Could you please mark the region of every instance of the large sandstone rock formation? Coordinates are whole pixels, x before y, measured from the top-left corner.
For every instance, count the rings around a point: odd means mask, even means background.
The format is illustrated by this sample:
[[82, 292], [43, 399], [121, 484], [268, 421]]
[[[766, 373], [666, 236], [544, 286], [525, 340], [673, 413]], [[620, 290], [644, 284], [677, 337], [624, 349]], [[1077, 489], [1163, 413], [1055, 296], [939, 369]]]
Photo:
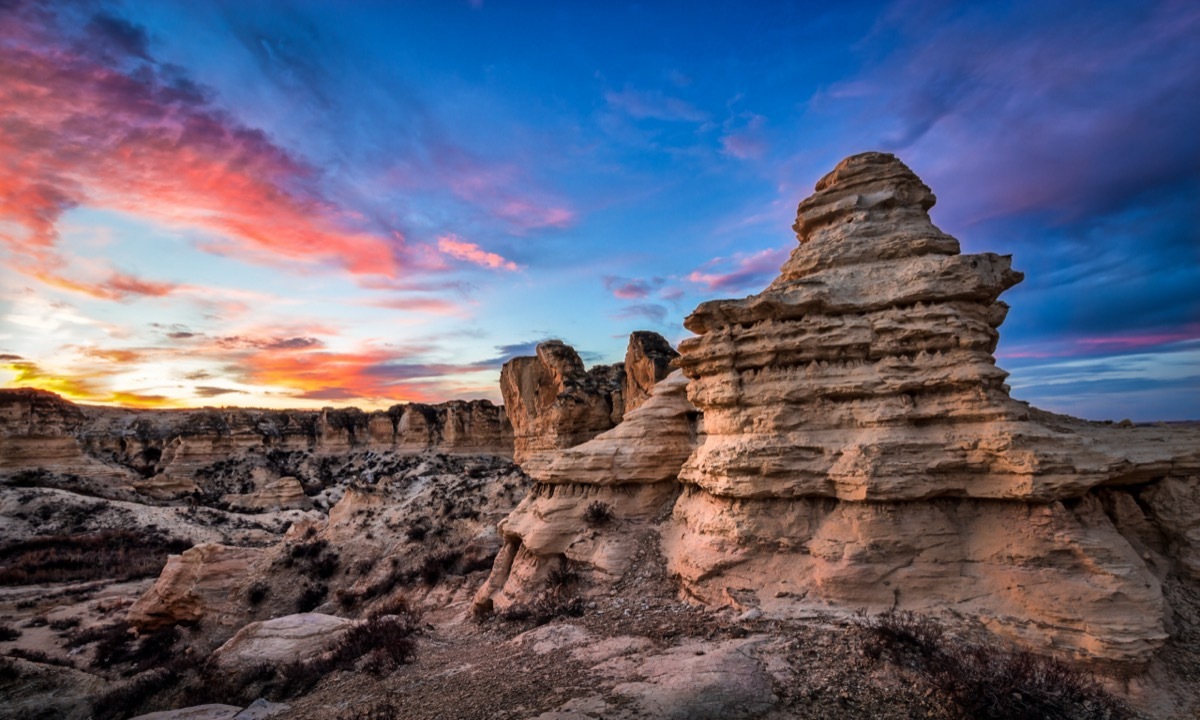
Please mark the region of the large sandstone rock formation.
[[639, 331], [631, 335], [625, 362], [612, 365], [598, 365], [586, 371], [578, 352], [561, 341], [551, 340], [538, 345], [534, 356], [513, 358], [502, 367], [500, 381], [504, 406], [514, 434], [514, 460], [528, 472], [534, 471], [561, 449], [576, 446], [619, 424], [626, 413], [644, 403], [655, 383], [667, 376], [671, 361], [679, 354], [657, 333]]
[[745, 299], [703, 302], [684, 323], [698, 336], [683, 341], [679, 363], [690, 379], [689, 398], [703, 412], [707, 437], [679, 472], [685, 488], [674, 510], [675, 527], [668, 532], [668, 560], [689, 594], [706, 603], [759, 607], [770, 614], [795, 615], [821, 608], [948, 610], [979, 616], [998, 631], [1069, 653], [1124, 660], [1144, 660], [1165, 638], [1161, 579], [1114, 526], [1093, 488], [1142, 484], [1166, 477], [1194, 489], [1200, 469], [1200, 445], [1196, 431], [1106, 426], [1043, 413], [1012, 399], [992, 355], [1007, 308], [997, 297], [1022, 279], [1005, 255], [960, 255], [958, 243], [929, 222], [934, 194], [893, 155], [869, 153], [848, 158], [817, 184], [816, 194], [800, 203], [795, 228], [800, 243], [767, 290]]

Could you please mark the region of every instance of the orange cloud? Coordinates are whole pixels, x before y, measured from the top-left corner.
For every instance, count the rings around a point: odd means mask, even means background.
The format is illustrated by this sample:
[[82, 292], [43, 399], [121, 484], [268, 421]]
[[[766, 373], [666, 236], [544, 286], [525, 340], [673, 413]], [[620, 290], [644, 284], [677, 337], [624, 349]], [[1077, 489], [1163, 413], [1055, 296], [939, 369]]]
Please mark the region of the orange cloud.
[[476, 244], [461, 240], [457, 235], [449, 234], [439, 238], [437, 247], [441, 252], [454, 258], [489, 268], [513, 271], [520, 269], [516, 263], [510, 261], [495, 253], [485, 251]]

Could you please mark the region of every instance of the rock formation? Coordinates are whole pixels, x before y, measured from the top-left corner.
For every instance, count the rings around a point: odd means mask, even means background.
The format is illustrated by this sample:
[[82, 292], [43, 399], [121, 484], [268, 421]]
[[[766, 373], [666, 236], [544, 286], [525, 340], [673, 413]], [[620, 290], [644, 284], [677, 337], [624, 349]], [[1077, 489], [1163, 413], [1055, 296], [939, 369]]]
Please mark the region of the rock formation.
[[476, 596], [476, 606], [486, 610], [528, 600], [541, 588], [550, 572], [566, 563], [596, 574], [600, 580], [614, 580], [628, 569], [636, 548], [637, 532], [665, 510], [678, 492], [676, 478], [680, 466], [695, 448], [701, 430], [698, 414], [685, 397], [687, 381], [678, 370], [654, 387], [652, 395], [638, 408], [626, 414], [623, 423], [578, 446], [555, 453], [547, 462], [526, 470], [537, 483], [518, 507], [498, 527], [505, 542], [488, 580]]
[[538, 345], [535, 356], [513, 358], [502, 367], [500, 381], [505, 410], [512, 426], [514, 438], [514, 460], [528, 472], [535, 470], [558, 450], [578, 445], [617, 425], [628, 411], [638, 407], [648, 397], [650, 389], [669, 372], [670, 362], [677, 354], [661, 335], [640, 331], [631, 335], [625, 363], [596, 366], [586, 371], [582, 360], [573, 348], [556, 339]]
[[644, 331], [636, 331], [631, 334], [624, 362], [625, 378], [623, 395], [624, 403], [624, 412], [628, 413], [642, 405], [649, 397], [655, 385], [667, 376], [670, 371], [672, 361], [680, 355], [660, 334]]
[[679, 472], [684, 487], [667, 538], [668, 559], [688, 594], [710, 605], [754, 606], [778, 615], [799, 615], [819, 608], [949, 610], [977, 616], [996, 630], [1062, 652], [1118, 660], [1144, 660], [1166, 638], [1160, 578], [1116, 528], [1093, 489], [1172, 478], [1193, 497], [1200, 465], [1196, 431], [1106, 426], [1043, 413], [1012, 399], [992, 355], [1007, 308], [997, 297], [1022, 279], [1005, 255], [960, 255], [958, 243], [929, 222], [934, 195], [905, 165], [891, 155], [868, 153], [843, 160], [799, 206], [795, 228], [799, 242], [776, 280], [758, 296], [700, 304], [684, 324], [698, 336], [682, 342], [679, 365], [691, 380], [687, 396], [704, 414], [706, 439]]

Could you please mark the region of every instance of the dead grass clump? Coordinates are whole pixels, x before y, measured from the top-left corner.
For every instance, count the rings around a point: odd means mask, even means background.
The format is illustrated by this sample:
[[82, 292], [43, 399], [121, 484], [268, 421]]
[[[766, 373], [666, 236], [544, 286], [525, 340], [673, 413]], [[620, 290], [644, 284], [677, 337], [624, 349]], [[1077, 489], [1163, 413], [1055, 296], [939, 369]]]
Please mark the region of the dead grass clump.
[[173, 665], [149, 670], [111, 689], [92, 702], [93, 720], [115, 720], [128, 717], [157, 694], [175, 685], [180, 677], [180, 672]]
[[192, 543], [160, 535], [113, 529], [84, 535], [44, 535], [0, 546], [0, 585], [20, 585], [84, 581], [101, 579], [122, 580], [159, 575], [169, 555], [188, 549]]
[[594, 501], [586, 507], [583, 517], [584, 521], [591, 527], [597, 527], [611, 523], [615, 517], [612, 507], [606, 503], [599, 501]]
[[326, 597], [328, 592], [328, 587], [320, 583], [307, 585], [301, 592], [296, 602], [296, 610], [300, 613], [306, 613], [312, 611], [322, 604]]
[[69, 617], [65, 618], [61, 618], [49, 621], [48, 626], [53, 630], [60, 632], [71, 630], [79, 626], [81, 621], [80, 617]]
[[962, 720], [1115, 720], [1134, 717], [1132, 712], [1105, 691], [1091, 675], [1052, 658], [996, 643], [981, 644], [949, 636], [938, 622], [928, 617], [909, 612], [889, 611], [859, 622], [866, 634], [865, 651], [869, 657], [888, 660], [912, 671], [949, 701]]
[[181, 636], [180, 629], [172, 626], [138, 636], [133, 633], [128, 622], [121, 621], [113, 624], [93, 628], [71, 635], [68, 640], [68, 647], [81, 647], [85, 645], [95, 643], [92, 667], [98, 669], [121, 669], [124, 676], [130, 676], [165, 665], [173, 656], [173, 648]]
[[262, 580], [258, 580], [251, 584], [247, 590], [247, 602], [252, 606], [256, 606], [262, 603], [268, 594], [270, 588], [268, 584]]
[[44, 652], [39, 650], [22, 648], [15, 648], [9, 651], [9, 656], [24, 659], [31, 662], [73, 668], [76, 666], [68, 659], [51, 656]]
[[18, 639], [22, 635], [22, 631], [7, 624], [0, 623], [0, 641], [10, 641]]

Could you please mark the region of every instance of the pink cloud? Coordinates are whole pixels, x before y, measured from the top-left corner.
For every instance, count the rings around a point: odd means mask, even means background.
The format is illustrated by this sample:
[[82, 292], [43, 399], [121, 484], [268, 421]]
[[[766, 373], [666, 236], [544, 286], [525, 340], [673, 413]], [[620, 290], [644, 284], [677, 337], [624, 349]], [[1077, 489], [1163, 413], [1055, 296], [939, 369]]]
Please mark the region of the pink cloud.
[[736, 254], [730, 258], [715, 258], [689, 274], [687, 280], [704, 286], [711, 291], [739, 291], [747, 288], [765, 286], [776, 275], [789, 253], [789, 248], [764, 250], [750, 255]]
[[1149, 332], [1068, 338], [1060, 342], [1042, 343], [1032, 346], [1020, 346], [997, 353], [1000, 358], [1019, 359], [1038, 359], [1113, 354], [1137, 351], [1185, 341], [1200, 340], [1200, 324], [1189, 324], [1177, 329]]
[[660, 278], [625, 278], [614, 276], [607, 276], [603, 278], [605, 286], [616, 298], [630, 300], [647, 298], [652, 292], [663, 284], [664, 280]]
[[485, 251], [476, 244], [464, 241], [455, 235], [449, 234], [438, 238], [437, 246], [439, 251], [456, 259], [468, 262], [488, 268], [515, 271], [521, 268], [515, 263], [510, 261], [495, 253]]
[[[115, 209], [162, 222], [210, 231], [221, 237], [222, 246], [290, 261], [342, 265], [354, 274], [394, 276], [403, 239], [353, 228], [352, 215], [323, 198], [318, 189], [319, 173], [275, 144], [265, 133], [245, 126], [210, 104], [200, 89], [173, 78], [141, 55], [112, 58], [110, 48], [89, 52], [41, 27], [46, 11], [17, 12], [6, 15], [0, 30], [0, 101], [5, 109], [5, 122], [0, 125], [0, 218], [25, 232], [0, 234], [20, 271], [67, 287], [73, 282], [61, 276], [63, 261], [58, 252], [58, 220], [76, 205]], [[117, 273], [93, 296], [165, 295], [170, 286]]]

